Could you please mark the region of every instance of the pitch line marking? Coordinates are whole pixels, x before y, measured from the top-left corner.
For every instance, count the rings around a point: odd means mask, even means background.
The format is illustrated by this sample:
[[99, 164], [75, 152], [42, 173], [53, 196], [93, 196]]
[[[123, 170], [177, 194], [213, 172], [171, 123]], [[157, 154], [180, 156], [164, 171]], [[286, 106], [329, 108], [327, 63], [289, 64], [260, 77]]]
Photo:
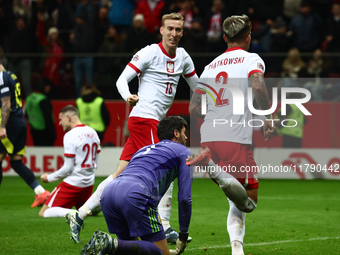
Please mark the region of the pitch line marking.
[[[320, 241], [334, 239], [340, 239], [340, 236], [337, 237], [323, 237], [306, 239], [292, 240], [285, 240], [269, 242], [256, 243], [244, 244], [244, 246], [255, 246], [270, 245], [275, 244], [292, 243], [310, 241]], [[207, 248], [210, 249], [229, 248], [232, 246], [230, 245], [226, 245], [222, 246], [209, 246], [205, 247], [191, 248], [185, 250], [198, 250]]]

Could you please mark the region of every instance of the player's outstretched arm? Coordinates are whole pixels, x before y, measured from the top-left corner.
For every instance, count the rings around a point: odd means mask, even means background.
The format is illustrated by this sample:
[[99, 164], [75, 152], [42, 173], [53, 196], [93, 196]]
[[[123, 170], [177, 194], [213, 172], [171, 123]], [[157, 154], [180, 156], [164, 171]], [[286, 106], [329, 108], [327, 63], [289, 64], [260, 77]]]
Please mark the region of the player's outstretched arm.
[[[259, 72], [256, 72], [251, 75], [249, 79], [255, 96], [255, 99], [258, 104], [262, 110], [266, 110], [270, 108], [269, 98], [267, 89], [265, 83], [263, 74]], [[275, 126], [274, 121], [265, 121], [263, 128], [264, 136], [266, 141], [275, 134]], [[272, 119], [271, 115], [268, 119]]]
[[47, 183], [59, 180], [60, 179], [67, 176], [72, 172], [74, 164], [74, 158], [70, 157], [65, 157], [64, 165], [57, 171], [49, 175], [47, 174], [45, 174], [40, 177], [43, 182]]
[[199, 118], [204, 119], [204, 115], [201, 114], [201, 95], [197, 93], [194, 92], [192, 97], [190, 101], [189, 108], [189, 112], [190, 114]]
[[7, 137], [7, 135], [6, 126], [9, 118], [10, 112], [10, 96], [5, 96], [1, 98], [2, 105], [1, 110], [1, 117], [0, 134], [0, 139], [3, 139]]

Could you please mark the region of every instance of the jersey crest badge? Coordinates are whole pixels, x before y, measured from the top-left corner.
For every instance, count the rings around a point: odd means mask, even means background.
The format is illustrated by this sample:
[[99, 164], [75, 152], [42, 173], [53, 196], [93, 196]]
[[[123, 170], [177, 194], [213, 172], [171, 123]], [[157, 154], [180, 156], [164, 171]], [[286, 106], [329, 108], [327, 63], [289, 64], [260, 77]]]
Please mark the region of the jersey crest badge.
[[167, 67], [167, 72], [172, 73], [174, 73], [174, 62], [168, 61], [167, 60], [166, 69]]

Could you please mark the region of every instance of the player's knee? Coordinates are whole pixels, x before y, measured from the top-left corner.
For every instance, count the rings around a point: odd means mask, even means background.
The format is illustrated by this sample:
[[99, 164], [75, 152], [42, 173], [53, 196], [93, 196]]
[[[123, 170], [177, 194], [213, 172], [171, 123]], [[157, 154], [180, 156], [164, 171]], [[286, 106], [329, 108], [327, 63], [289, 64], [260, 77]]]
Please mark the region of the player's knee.
[[252, 199], [249, 196], [245, 204], [243, 205], [239, 205], [235, 204], [235, 205], [239, 210], [243, 212], [248, 213], [252, 212], [257, 207], [257, 203]]

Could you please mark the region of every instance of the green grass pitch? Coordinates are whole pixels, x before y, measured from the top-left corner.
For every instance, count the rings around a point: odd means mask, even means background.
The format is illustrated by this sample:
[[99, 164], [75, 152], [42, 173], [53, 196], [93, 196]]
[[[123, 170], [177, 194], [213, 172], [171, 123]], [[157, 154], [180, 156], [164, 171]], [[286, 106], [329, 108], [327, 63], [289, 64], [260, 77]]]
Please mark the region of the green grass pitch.
[[[329, 180], [260, 180], [258, 207], [254, 212], [247, 214], [246, 223], [246, 232], [244, 250], [246, 255], [265, 254], [325, 254], [340, 254], [340, 182]], [[80, 236], [82, 244], [74, 244], [69, 238], [69, 230], [64, 218], [39, 218], [38, 213], [41, 208], [29, 208], [34, 199], [32, 190], [18, 177], [4, 177], [0, 189], [0, 254], [36, 254], [43, 255], [80, 254], [81, 248], [90, 238], [96, 229], [107, 230], [103, 214], [87, 218], [85, 222], [85, 227]], [[209, 179], [193, 179], [193, 207], [190, 231], [193, 241], [188, 245], [184, 254], [207, 254], [212, 255], [231, 254], [226, 226], [228, 207], [227, 201], [221, 190]], [[177, 190], [177, 184], [175, 187], [171, 222], [173, 228], [178, 229]], [[45, 189], [52, 190], [58, 183], [44, 184]], [[105, 178], [96, 178], [95, 187]], [[174, 244], [170, 248], [175, 248]]]

